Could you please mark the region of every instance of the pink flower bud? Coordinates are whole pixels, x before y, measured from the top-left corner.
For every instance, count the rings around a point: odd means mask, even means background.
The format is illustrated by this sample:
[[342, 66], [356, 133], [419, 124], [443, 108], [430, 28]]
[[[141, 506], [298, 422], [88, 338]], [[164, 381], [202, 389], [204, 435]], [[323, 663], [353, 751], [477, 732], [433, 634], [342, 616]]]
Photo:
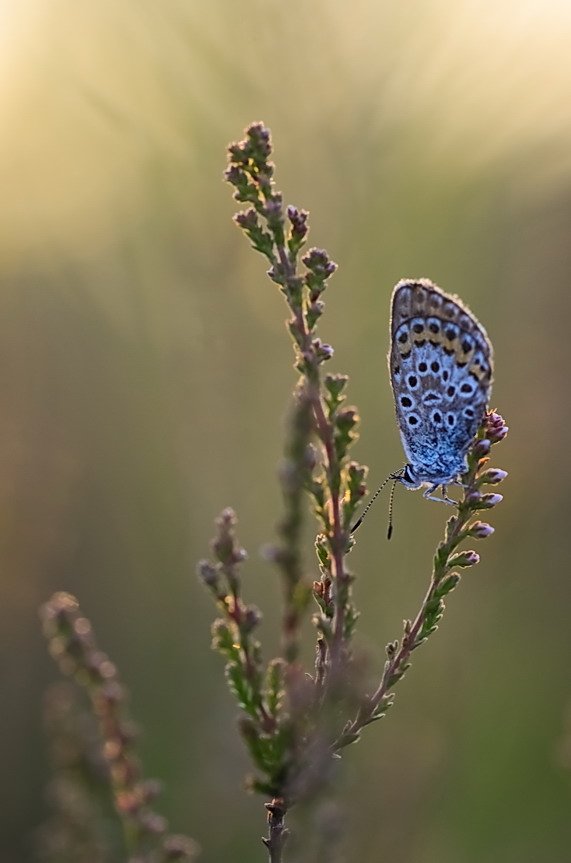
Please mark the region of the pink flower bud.
[[466, 498], [466, 502], [471, 506], [477, 507], [480, 504], [482, 496], [478, 491], [472, 491], [467, 494]]
[[507, 471], [497, 468], [493, 468], [486, 471], [480, 478], [481, 483], [496, 484], [502, 482], [508, 475]]
[[479, 507], [484, 508], [491, 508], [495, 506], [500, 503], [503, 499], [503, 495], [499, 494], [486, 494], [482, 496]]
[[487, 455], [490, 452], [491, 444], [489, 440], [484, 438], [476, 443], [474, 447], [474, 454], [480, 458]]
[[478, 564], [480, 560], [480, 557], [473, 549], [453, 555], [449, 560], [447, 564], [451, 567], [469, 567]]
[[470, 527], [468, 535], [479, 539], [483, 539], [489, 536], [494, 533], [494, 529], [490, 524], [479, 521], [475, 521]]
[[491, 443], [495, 443], [501, 441], [507, 434], [509, 429], [504, 420], [499, 414], [492, 412], [486, 418], [486, 423], [487, 429], [486, 436]]

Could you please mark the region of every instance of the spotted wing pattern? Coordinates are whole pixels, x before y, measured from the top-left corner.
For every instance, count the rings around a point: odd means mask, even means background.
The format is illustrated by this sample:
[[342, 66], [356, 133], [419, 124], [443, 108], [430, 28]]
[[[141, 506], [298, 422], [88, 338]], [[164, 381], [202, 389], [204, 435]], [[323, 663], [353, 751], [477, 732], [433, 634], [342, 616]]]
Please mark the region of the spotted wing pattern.
[[467, 450], [480, 424], [490, 396], [493, 364], [491, 344], [484, 329], [468, 308], [456, 297], [446, 293], [428, 279], [399, 281], [393, 292], [390, 337], [389, 368], [398, 424], [404, 449], [410, 463], [411, 473], [419, 483], [443, 484], [453, 480], [465, 470]]

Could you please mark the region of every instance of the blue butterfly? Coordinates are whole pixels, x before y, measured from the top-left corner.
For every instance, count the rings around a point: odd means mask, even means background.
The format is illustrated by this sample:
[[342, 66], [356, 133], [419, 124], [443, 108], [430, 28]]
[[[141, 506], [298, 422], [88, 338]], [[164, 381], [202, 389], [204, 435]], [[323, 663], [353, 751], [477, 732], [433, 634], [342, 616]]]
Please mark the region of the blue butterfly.
[[[426, 499], [457, 505], [455, 501], [447, 496], [447, 484], [459, 484], [459, 477], [467, 468], [467, 452], [482, 421], [491, 393], [493, 358], [492, 346], [484, 329], [472, 312], [457, 297], [446, 293], [428, 279], [403, 279], [395, 287], [392, 297], [390, 332], [389, 371], [400, 435], [408, 461], [403, 468], [391, 474], [375, 493], [351, 531], [358, 528], [373, 502], [388, 481], [399, 482], [409, 489], [425, 488], [423, 495]], [[389, 514], [389, 539], [392, 531], [392, 518]], [[439, 487], [443, 497], [434, 496]]]
[[[424, 498], [456, 504], [446, 496], [446, 484], [458, 482], [458, 478], [467, 469], [466, 454], [483, 418], [491, 393], [493, 354], [491, 343], [482, 325], [458, 297], [447, 294], [428, 279], [400, 280], [393, 291], [390, 330], [389, 370], [401, 440], [408, 462], [393, 478], [412, 490], [426, 486]], [[443, 498], [433, 496], [441, 486]]]

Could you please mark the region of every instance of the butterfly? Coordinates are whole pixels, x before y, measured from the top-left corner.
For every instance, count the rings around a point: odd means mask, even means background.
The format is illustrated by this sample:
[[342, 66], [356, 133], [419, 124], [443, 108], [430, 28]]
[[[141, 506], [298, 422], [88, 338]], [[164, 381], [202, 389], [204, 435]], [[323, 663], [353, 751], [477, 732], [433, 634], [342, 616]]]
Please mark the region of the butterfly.
[[[493, 362], [493, 349], [485, 330], [474, 315], [458, 297], [446, 293], [428, 279], [403, 279], [395, 286], [392, 297], [390, 329], [389, 371], [401, 441], [409, 462], [390, 477], [410, 489], [426, 488], [423, 495], [427, 499], [456, 505], [455, 501], [447, 497], [446, 485], [459, 482], [459, 477], [467, 468], [467, 452], [483, 418], [491, 393]], [[443, 497], [434, 496], [440, 486]]]

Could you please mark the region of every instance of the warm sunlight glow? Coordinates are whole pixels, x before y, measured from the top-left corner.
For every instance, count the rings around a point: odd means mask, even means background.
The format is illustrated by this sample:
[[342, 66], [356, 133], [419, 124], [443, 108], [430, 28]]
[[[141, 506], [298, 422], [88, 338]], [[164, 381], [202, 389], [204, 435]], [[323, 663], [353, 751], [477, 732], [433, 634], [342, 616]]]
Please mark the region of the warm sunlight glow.
[[[0, 214], [0, 245], [6, 254], [31, 246], [74, 243], [81, 234], [83, 244], [98, 246], [119, 209], [136, 207], [146, 163], [168, 154], [177, 159], [192, 159], [195, 131], [216, 126], [234, 104], [232, 77], [221, 87], [222, 70], [239, 67], [246, 24], [234, 4], [225, 0], [197, 6], [176, 0], [157, 8], [129, 0], [117, 4], [79, 4], [66, 0], [1, 4], [5, 45], [0, 87], [3, 133], [0, 143], [0, 185], [5, 206]], [[432, 164], [477, 170], [490, 163], [508, 163], [530, 149], [538, 154], [527, 183], [555, 185], [571, 173], [571, 113], [568, 109], [571, 75], [568, 53], [571, 36], [571, 3], [533, 0], [487, 4], [436, 0], [398, 5], [359, 0], [356, 8], [329, 2], [316, 3], [328, 24], [328, 34], [339, 60], [338, 81], [331, 87], [331, 70], [307, 49], [314, 36], [315, 8], [299, 11], [307, 26], [292, 34], [307, 62], [288, 71], [294, 88], [304, 87], [316, 97], [306, 121], [342, 130], [352, 120], [358, 99], [371, 134], [394, 141], [398, 158], [422, 142], [423, 157]], [[268, 58], [265, 80], [270, 103], [279, 98], [284, 82], [279, 51], [288, 16], [274, 8], [273, 38], [259, 38], [260, 59]], [[246, 66], [240, 74], [246, 79], [255, 72]], [[309, 106], [299, 105], [300, 119]]]

